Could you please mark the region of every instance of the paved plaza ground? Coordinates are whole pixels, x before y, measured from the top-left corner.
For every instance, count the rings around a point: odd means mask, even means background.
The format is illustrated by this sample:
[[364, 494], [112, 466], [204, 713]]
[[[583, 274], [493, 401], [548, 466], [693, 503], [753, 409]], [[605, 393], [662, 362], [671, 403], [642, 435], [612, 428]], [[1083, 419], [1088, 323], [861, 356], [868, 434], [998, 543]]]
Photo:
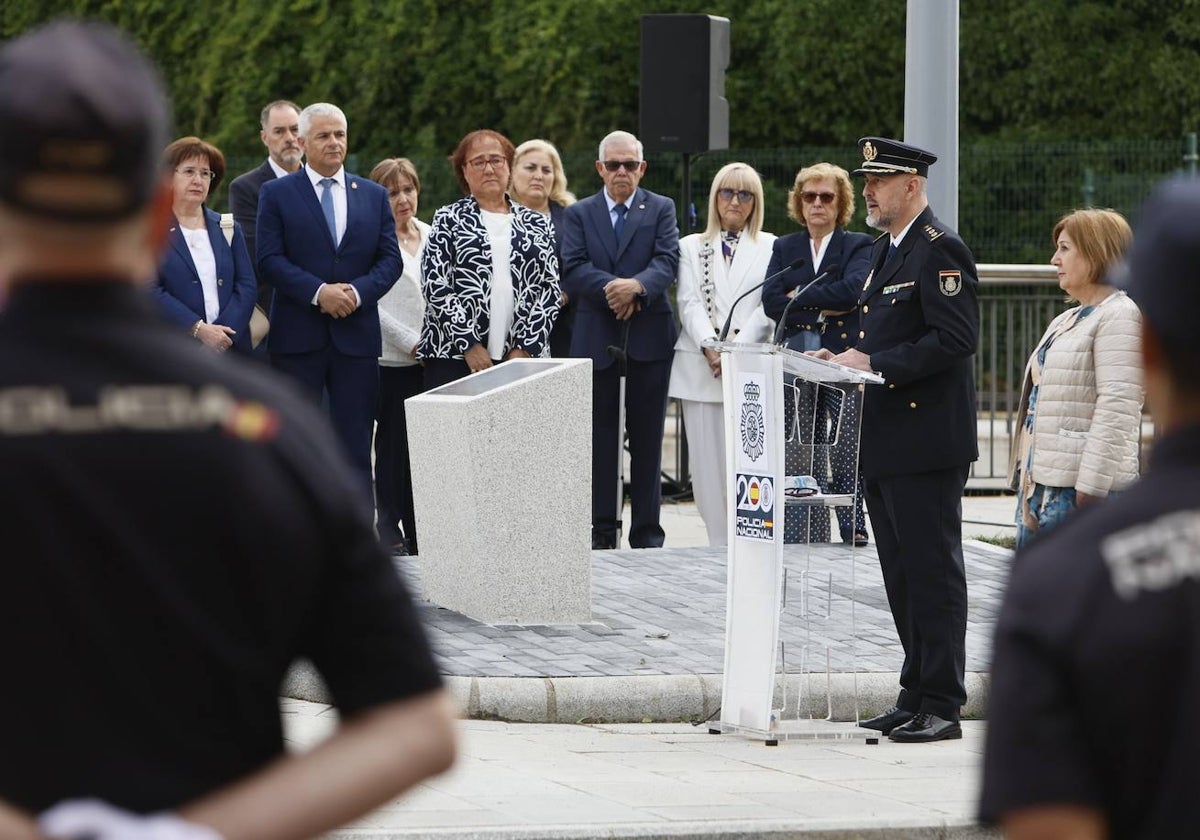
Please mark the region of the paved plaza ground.
[[[551, 626], [488, 625], [422, 600], [420, 609], [443, 670], [463, 710], [461, 758], [453, 770], [333, 836], [341, 840], [370, 837], [609, 838], [979, 838], [996, 836], [973, 823], [984, 722], [967, 720], [963, 740], [920, 745], [868, 744], [861, 737], [766, 744], [760, 739], [733, 733], [714, 735], [700, 721], [719, 708], [724, 650], [725, 551], [707, 547], [702, 524], [692, 505], [665, 505], [666, 550], [593, 552], [593, 621], [587, 624]], [[809, 599], [805, 622], [797, 595], [790, 597], [780, 624], [790, 672], [812, 671], [783, 680], [793, 696], [782, 701], [791, 714], [848, 721], [827, 726], [853, 733], [853, 721], [890, 704], [902, 655], [891, 622], [873, 545], [855, 551], [841, 543], [785, 549], [789, 592], [800, 592], [799, 579], [815, 581], [810, 595], [833, 593], [825, 608]], [[967, 497], [963, 508], [970, 609], [967, 640], [968, 716], [983, 715], [992, 627], [1007, 575], [1010, 552], [974, 538], [1011, 536], [1011, 497]], [[283, 702], [289, 740], [298, 749], [318, 741], [337, 720], [319, 686], [301, 674]], [[407, 558], [398, 564], [421, 595], [418, 562]]]

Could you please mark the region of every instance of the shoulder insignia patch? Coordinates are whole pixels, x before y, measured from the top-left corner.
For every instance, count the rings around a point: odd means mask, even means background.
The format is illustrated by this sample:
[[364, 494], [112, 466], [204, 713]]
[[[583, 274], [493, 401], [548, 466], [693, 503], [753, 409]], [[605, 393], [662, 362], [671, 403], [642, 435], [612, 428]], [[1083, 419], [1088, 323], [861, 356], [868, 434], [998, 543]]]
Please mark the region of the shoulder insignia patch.
[[923, 231], [929, 241], [934, 241], [944, 235], [944, 231], [931, 224], [926, 224], [923, 229]]
[[963, 284], [960, 270], [939, 271], [939, 287], [943, 295], [950, 297], [957, 295], [961, 291]]

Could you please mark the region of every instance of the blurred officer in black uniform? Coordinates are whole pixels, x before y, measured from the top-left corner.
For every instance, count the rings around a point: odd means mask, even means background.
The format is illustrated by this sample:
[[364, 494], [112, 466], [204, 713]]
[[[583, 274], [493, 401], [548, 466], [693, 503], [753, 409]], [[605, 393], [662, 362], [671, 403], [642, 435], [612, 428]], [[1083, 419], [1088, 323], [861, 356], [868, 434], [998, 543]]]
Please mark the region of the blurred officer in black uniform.
[[1200, 701], [1200, 333], [1196, 327], [1200, 292], [1200, 181], [1177, 179], [1160, 186], [1143, 208], [1124, 276], [1109, 277], [1143, 309], [1142, 358], [1147, 403], [1161, 431], [1142, 480], [1117, 497], [1088, 508], [1017, 555], [996, 630], [981, 810], [984, 821], [999, 822], [1013, 840], [1029, 838], [1179, 838], [1196, 836], [1196, 758], [1200, 751], [1200, 729], [1195, 724]]
[[874, 530], [890, 608], [906, 655], [900, 676], [901, 690], [893, 709], [860, 725], [887, 733], [895, 741], [919, 742], [961, 737], [958, 711], [967, 698], [964, 685], [967, 595], [961, 539], [961, 499], [971, 462], [977, 458], [976, 415], [972, 362], [978, 338], [977, 278], [973, 257], [959, 236], [935, 218], [926, 197], [926, 177], [935, 154], [885, 138], [869, 137], [859, 140], [864, 162], [853, 174], [863, 177], [868, 224], [886, 233], [875, 241], [870, 271], [859, 299], [861, 329], [856, 347], [834, 356], [823, 350], [817, 354], [859, 370], [881, 372], [887, 383], [865, 389], [860, 458], [866, 504]]
[[[8, 295], [0, 319], [0, 621], [0, 720], [0, 837], [34, 836], [33, 817], [44, 836], [173, 840], [312, 837], [354, 818], [451, 762], [453, 724], [442, 685], [411, 601], [387, 556], [380, 551], [334, 437], [313, 407], [267, 371], [208, 353], [157, 315], [147, 292], [166, 239], [172, 192], [159, 162], [169, 131], [168, 107], [157, 75], [127, 40], [105, 26], [58, 22], [0, 47], [0, 283]], [[286, 754], [278, 704], [279, 685], [296, 656], [309, 657], [327, 681], [344, 721], [332, 738], [303, 756]]]

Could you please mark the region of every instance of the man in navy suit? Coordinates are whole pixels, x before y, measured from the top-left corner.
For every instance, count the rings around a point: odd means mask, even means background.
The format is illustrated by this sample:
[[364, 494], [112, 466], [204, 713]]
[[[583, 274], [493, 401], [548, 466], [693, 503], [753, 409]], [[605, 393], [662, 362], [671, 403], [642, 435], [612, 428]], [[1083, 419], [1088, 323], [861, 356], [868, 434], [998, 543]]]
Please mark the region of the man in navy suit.
[[348, 453], [369, 504], [372, 498], [371, 441], [378, 391], [378, 358], [382, 349], [377, 303], [401, 275], [402, 263], [386, 189], [373, 182], [344, 172], [348, 132], [345, 114], [333, 104], [316, 103], [300, 113], [301, 146], [308, 163], [299, 171], [263, 184], [260, 196], [257, 231], [259, 272], [275, 289], [268, 346], [272, 365], [299, 380], [318, 402], [326, 391], [332, 422]]
[[[289, 100], [276, 100], [264, 107], [260, 116], [260, 137], [269, 154], [262, 165], [235, 178], [229, 185], [229, 203], [234, 219], [241, 227], [246, 240], [246, 245], [257, 276], [256, 225], [260, 190], [264, 183], [297, 171], [301, 166], [303, 154], [299, 144], [299, 106]], [[257, 304], [269, 313], [272, 293], [270, 285], [258, 276]]]
[[621, 518], [614, 485], [619, 472], [619, 367], [608, 347], [625, 347], [627, 355], [626, 424], [631, 460], [631, 523], [628, 542], [632, 548], [661, 547], [665, 534], [659, 522], [661, 496], [660, 467], [669, 379], [677, 328], [666, 291], [675, 279], [679, 255], [675, 203], [638, 186], [646, 168], [641, 143], [631, 134], [617, 130], [601, 140], [596, 168], [606, 188], [566, 209], [562, 235], [563, 291], [578, 304], [570, 355], [593, 359], [592, 482], [593, 548], [617, 548]]

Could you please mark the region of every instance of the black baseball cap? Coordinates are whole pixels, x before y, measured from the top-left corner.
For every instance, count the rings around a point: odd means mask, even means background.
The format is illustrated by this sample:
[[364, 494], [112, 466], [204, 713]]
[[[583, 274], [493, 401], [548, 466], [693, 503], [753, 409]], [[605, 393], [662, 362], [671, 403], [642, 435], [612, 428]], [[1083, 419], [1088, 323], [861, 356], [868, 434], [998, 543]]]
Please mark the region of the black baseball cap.
[[911, 174], [927, 176], [930, 165], [936, 162], [938, 156], [933, 153], [893, 139], [880, 137], [863, 137], [858, 141], [863, 160], [862, 166], [851, 173], [857, 176], [864, 176], [869, 174], [880, 175]]
[[1124, 290], [1139, 306], [1144, 317], [1156, 334], [1175, 347], [1200, 349], [1200, 332], [1196, 328], [1196, 313], [1200, 305], [1200, 191], [1200, 180], [1180, 176], [1164, 181], [1153, 192], [1143, 207], [1125, 263], [1110, 273], [1107, 282]]
[[111, 221], [129, 217], [147, 204], [161, 174], [161, 154], [170, 132], [170, 114], [164, 88], [156, 69], [127, 36], [103, 23], [63, 20], [38, 28], [0, 47], [0, 203], [44, 218], [82, 222]]

